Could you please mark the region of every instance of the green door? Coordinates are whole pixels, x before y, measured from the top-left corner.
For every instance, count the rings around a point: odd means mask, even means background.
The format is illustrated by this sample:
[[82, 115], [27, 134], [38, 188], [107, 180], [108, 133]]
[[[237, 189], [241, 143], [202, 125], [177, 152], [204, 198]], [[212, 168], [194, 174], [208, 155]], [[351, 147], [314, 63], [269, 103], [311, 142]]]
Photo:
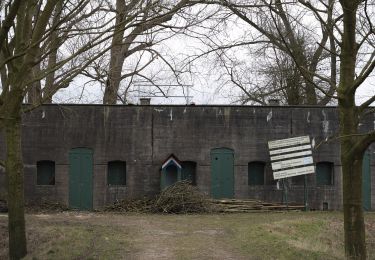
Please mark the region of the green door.
[[93, 187], [92, 181], [93, 171], [93, 153], [91, 149], [85, 148], [75, 148], [70, 151], [69, 156], [69, 204], [70, 208], [82, 210], [91, 210], [93, 207], [92, 199], [93, 197], [92, 187]]
[[216, 199], [219, 198], [233, 198], [234, 194], [234, 155], [233, 150], [226, 148], [211, 149], [211, 191], [212, 197]]
[[366, 152], [364, 155], [363, 159], [362, 176], [362, 185], [363, 185], [362, 189], [363, 209], [367, 211], [371, 210], [371, 179], [370, 160], [370, 153]]

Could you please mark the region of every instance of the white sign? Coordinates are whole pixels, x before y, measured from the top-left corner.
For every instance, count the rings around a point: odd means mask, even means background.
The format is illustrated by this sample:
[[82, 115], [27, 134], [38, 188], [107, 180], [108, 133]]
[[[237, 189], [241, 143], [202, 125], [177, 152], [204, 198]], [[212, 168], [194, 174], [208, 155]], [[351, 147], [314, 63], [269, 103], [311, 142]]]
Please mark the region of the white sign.
[[271, 164], [272, 166], [272, 170], [274, 171], [283, 169], [288, 168], [290, 168], [303, 165], [302, 166], [306, 165], [313, 164], [313, 160], [311, 156], [309, 157], [305, 157], [294, 159], [287, 160], [275, 162]]
[[287, 159], [290, 158], [303, 156], [310, 155], [312, 154], [311, 150], [309, 150], [307, 151], [300, 152], [294, 153], [284, 154], [273, 156], [271, 156], [271, 161]]
[[279, 179], [289, 177], [297, 176], [301, 175], [310, 174], [315, 172], [315, 167], [313, 166], [307, 166], [305, 167], [295, 168], [287, 170], [280, 171], [274, 172], [274, 179]]
[[278, 179], [301, 175], [310, 174], [315, 172], [315, 168], [313, 164], [313, 160], [310, 141], [310, 136], [303, 136], [299, 137], [270, 141], [268, 142], [269, 150], [270, 148], [271, 163], [274, 179]]
[[310, 143], [310, 139], [309, 136], [302, 136], [300, 137], [290, 138], [286, 139], [282, 139], [268, 142], [269, 149], [273, 149], [283, 147], [289, 146], [293, 146]]
[[270, 151], [270, 155], [272, 155], [291, 152], [302, 150], [305, 150], [310, 149], [311, 151], [311, 146], [309, 143], [308, 145], [304, 145], [300, 146], [287, 148], [283, 149], [273, 150]]

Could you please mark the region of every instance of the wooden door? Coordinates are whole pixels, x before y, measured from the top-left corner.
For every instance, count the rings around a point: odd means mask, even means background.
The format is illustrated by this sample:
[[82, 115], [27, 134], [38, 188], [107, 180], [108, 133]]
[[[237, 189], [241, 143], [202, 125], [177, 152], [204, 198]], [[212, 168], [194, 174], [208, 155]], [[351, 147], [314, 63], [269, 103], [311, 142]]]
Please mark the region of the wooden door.
[[213, 198], [233, 198], [234, 194], [234, 153], [232, 149], [224, 148], [219, 148], [211, 150], [211, 194]]
[[85, 148], [75, 148], [70, 151], [69, 156], [69, 207], [72, 208], [82, 210], [91, 210], [93, 207], [93, 153], [91, 149]]

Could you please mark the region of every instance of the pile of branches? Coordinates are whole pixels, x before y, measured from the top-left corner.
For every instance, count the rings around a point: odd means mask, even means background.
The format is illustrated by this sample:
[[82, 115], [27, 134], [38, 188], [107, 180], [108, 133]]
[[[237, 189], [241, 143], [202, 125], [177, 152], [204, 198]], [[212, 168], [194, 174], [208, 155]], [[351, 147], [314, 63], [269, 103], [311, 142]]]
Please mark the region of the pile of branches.
[[170, 213], [176, 214], [197, 213], [205, 213], [212, 212], [212, 205], [206, 196], [201, 193], [196, 186], [192, 186], [189, 181], [180, 181], [164, 189], [156, 199], [152, 209], [153, 212]]
[[155, 201], [155, 199], [144, 198], [142, 199], [125, 199], [118, 201], [115, 202], [115, 203], [104, 208], [104, 211], [123, 212], [147, 213], [153, 212], [152, 211], [152, 207]]
[[212, 212], [213, 207], [211, 201], [206, 196], [199, 192], [198, 188], [192, 185], [187, 181], [180, 181], [166, 188], [158, 195], [154, 198], [132, 199], [126, 199], [117, 201], [112, 205], [105, 207], [103, 211], [118, 212], [150, 213], [184, 214], [189, 213], [205, 213]]

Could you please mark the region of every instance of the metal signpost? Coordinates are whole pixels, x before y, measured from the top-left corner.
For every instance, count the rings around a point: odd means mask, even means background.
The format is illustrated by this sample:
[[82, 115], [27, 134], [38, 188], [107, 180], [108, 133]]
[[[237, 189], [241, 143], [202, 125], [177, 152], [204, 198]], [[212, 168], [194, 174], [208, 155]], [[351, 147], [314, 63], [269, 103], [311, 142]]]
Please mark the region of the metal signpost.
[[[138, 87], [138, 95], [135, 97], [142, 98], [152, 98], [156, 97], [169, 98], [185, 98], [186, 100], [186, 104], [189, 105], [190, 103], [190, 99], [194, 97], [189, 95], [190, 89], [194, 85], [186, 84], [162, 84], [150, 83], [147, 81], [138, 81], [134, 83], [134, 87]], [[182, 87], [184, 95], [169, 95], [167, 90], [166, 93], [161, 90], [162, 87], [169, 87], [167, 88], [176, 87]], [[141, 88], [146, 88], [144, 87], [154, 88], [158, 89], [157, 94], [151, 94], [152, 92], [151, 91], [147, 92], [147, 90], [145, 95], [141, 95]], [[186, 88], [186, 96], [185, 93], [185, 86]]]
[[281, 179], [283, 186], [283, 199], [288, 205], [287, 194], [287, 188], [285, 182], [287, 178], [295, 176], [304, 175], [304, 198], [305, 210], [308, 210], [307, 174], [315, 173], [315, 168], [313, 164], [312, 149], [309, 136], [303, 136], [299, 137], [270, 141], [268, 142], [269, 152], [270, 152], [271, 164], [273, 172], [273, 176], [275, 180]]

